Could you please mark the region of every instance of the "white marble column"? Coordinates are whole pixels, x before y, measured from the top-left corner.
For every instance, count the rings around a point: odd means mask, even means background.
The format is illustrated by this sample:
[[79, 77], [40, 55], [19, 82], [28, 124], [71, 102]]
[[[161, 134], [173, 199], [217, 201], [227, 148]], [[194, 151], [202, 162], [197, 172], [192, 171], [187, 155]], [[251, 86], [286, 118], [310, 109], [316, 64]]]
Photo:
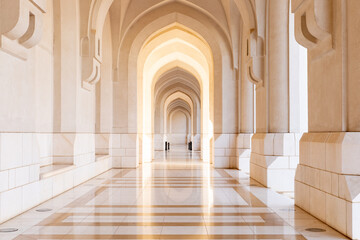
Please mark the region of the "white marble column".
[[257, 125], [256, 134], [252, 137], [251, 162], [250, 169], [251, 177], [268, 187], [272, 188], [279, 191], [293, 191], [294, 185], [295, 170], [298, 162], [298, 142], [300, 138], [300, 134], [290, 132], [290, 108], [295, 106], [290, 106], [289, 93], [289, 0], [280, 0], [278, 1], [268, 1], [266, 11], [266, 29], [265, 48], [264, 87], [258, 87], [256, 93], [256, 119]]
[[313, 1], [297, 1], [292, 3], [292, 10], [295, 14], [295, 33], [297, 41], [308, 49], [309, 133], [304, 134], [300, 142], [300, 163], [297, 169], [295, 184], [295, 201], [297, 205], [352, 239], [360, 239], [360, 192], [359, 188], [360, 180], [360, 132], [359, 84], [360, 74], [359, 65], [360, 47], [360, 31], [356, 23], [360, 23], [360, 2], [355, 0], [345, 1]]
[[239, 133], [236, 140], [236, 161], [235, 166], [236, 168], [249, 173], [250, 171], [250, 164], [251, 142], [251, 138], [254, 132], [254, 86], [248, 78], [247, 71], [247, 62], [249, 58], [250, 52], [248, 48], [249, 46], [249, 36], [242, 27], [242, 34], [240, 46], [241, 51], [240, 56], [240, 71], [239, 98], [239, 108], [240, 108], [239, 112], [240, 116], [239, 119]]
[[288, 31], [289, 15], [288, 0], [278, 0], [276, 1], [268, 1], [268, 17], [267, 21], [268, 27], [267, 52], [267, 84], [268, 94], [267, 98], [268, 112], [269, 116], [268, 123], [268, 131], [271, 133], [287, 133], [289, 130], [289, 47], [289, 36]]
[[[80, 63], [82, 56], [80, 49], [80, 39], [86, 35], [86, 30], [80, 27], [82, 21], [87, 21], [79, 17], [79, 10], [82, 17], [86, 9], [80, 10], [79, 3], [68, 1], [54, 1], [54, 18], [56, 23], [54, 27], [54, 52], [56, 53], [54, 59], [54, 127], [53, 142], [54, 146], [53, 153], [53, 164], [62, 165], [74, 165], [81, 166], [95, 161], [95, 116], [95, 108], [94, 103], [95, 91], [82, 89], [81, 74], [82, 67]], [[84, 102], [90, 103], [84, 106]]]

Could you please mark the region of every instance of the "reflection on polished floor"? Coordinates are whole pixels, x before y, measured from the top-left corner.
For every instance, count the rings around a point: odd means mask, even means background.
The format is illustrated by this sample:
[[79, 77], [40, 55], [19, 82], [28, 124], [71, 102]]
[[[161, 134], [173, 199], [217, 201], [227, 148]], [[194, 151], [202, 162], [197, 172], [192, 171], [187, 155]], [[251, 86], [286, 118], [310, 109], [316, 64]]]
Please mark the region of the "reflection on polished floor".
[[155, 151], [155, 155], [154, 158], [156, 161], [159, 160], [182, 160], [186, 159], [199, 160], [201, 159], [201, 151], [188, 151], [187, 149], [187, 145], [171, 145], [171, 149], [168, 151]]
[[[293, 200], [261, 186], [247, 175], [237, 170], [215, 169], [197, 159], [158, 159], [137, 169], [113, 169], [31, 210], [0, 226], [1, 228], [10, 227], [20, 228], [17, 233], [0, 233], [0, 240], [14, 239], [18, 240], [39, 239], [274, 239], [293, 240], [310, 239], [348, 239], [337, 232], [301, 210], [293, 207]], [[307, 232], [307, 228], [321, 228], [326, 232]], [[36, 212], [41, 208], [51, 208], [51, 212]]]

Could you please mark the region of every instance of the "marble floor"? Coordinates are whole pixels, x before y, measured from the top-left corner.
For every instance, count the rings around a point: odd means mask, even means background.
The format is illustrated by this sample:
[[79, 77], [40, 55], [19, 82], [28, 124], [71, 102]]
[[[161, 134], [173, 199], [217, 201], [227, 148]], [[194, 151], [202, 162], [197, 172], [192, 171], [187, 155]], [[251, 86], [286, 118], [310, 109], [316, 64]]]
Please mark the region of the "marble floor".
[[[250, 179], [248, 175], [237, 170], [215, 169], [197, 159], [180, 159], [177, 152], [174, 159], [163, 153], [164, 158], [158, 157], [150, 164], [143, 164], [139, 169], [113, 169], [7, 222], [0, 225], [0, 229], [9, 228], [17, 228], [18, 232], [10, 233], [0, 233], [0, 240], [67, 239], [211, 239], [281, 239], [285, 240], [318, 239], [348, 239], [342, 235], [293, 205], [293, 200], [263, 187], [256, 182]], [[308, 232], [307, 228], [320, 228], [325, 232]], [[51, 210], [40, 213], [36, 210]]]
[[167, 151], [155, 151], [154, 158], [155, 161], [161, 161], [161, 160], [165, 161], [172, 160], [172, 161], [179, 160], [180, 162], [185, 159], [194, 160], [200, 160], [201, 158], [201, 151], [188, 151], [186, 145], [171, 145], [171, 150]]

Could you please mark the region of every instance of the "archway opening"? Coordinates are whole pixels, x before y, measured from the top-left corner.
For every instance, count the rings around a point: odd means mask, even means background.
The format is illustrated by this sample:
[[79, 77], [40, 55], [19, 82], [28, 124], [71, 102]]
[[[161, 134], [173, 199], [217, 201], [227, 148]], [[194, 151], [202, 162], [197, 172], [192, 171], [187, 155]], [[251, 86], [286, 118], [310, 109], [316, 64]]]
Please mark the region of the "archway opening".
[[[209, 46], [203, 38], [195, 32], [181, 25], [176, 23], [162, 29], [152, 34], [143, 45], [139, 55], [137, 64], [138, 68], [138, 132], [142, 134], [140, 138], [141, 144], [141, 154], [142, 162], [151, 162], [154, 155], [154, 149], [155, 120], [156, 98], [155, 94], [156, 88], [156, 84], [163, 74], [176, 68], [188, 73], [196, 80], [199, 87], [198, 90], [190, 88], [190, 90], [199, 91], [200, 107], [200, 130], [202, 158], [204, 162], [210, 162], [210, 140], [213, 134], [213, 117], [210, 111], [210, 103], [213, 99], [213, 61], [212, 52]], [[193, 109], [194, 105], [189, 96], [184, 95], [183, 98], [188, 100], [189, 105]], [[186, 85], [186, 80], [178, 78], [177, 83]], [[179, 92], [169, 98], [175, 100], [175, 95], [181, 93]], [[182, 89], [180, 85], [177, 86]], [[191, 139], [192, 135], [187, 141]]]
[[[173, 145], [185, 145], [190, 142], [193, 136], [194, 120], [195, 111], [193, 102], [188, 96], [181, 92], [176, 92], [168, 97], [165, 101], [163, 106], [164, 112], [163, 110], [164, 134], [164, 139], [168, 142], [173, 143]], [[176, 123], [178, 119], [173, 116], [174, 113], [177, 113], [179, 110], [185, 115], [187, 124], [182, 130], [178, 129], [179, 128], [174, 128], [174, 120]], [[175, 117], [180, 117], [179, 112]]]

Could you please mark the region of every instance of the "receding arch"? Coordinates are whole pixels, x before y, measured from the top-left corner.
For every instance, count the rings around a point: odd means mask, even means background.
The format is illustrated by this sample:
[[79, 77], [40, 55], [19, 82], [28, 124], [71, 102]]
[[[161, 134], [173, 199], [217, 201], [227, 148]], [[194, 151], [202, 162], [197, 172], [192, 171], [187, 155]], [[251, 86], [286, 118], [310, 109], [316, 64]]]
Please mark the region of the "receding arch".
[[[203, 39], [211, 51], [213, 57], [212, 61], [213, 67], [210, 77], [209, 91], [210, 95], [209, 104], [209, 111], [207, 111], [211, 118], [211, 122], [208, 123], [209, 127], [204, 127], [212, 130], [203, 133], [211, 136], [214, 132], [218, 133], [232, 133], [237, 130], [236, 123], [237, 107], [233, 99], [236, 99], [236, 82], [231, 80], [234, 78], [232, 43], [228, 39], [228, 29], [224, 30], [205, 13], [201, 9], [190, 6], [196, 3], [186, 4], [183, 2], [174, 2], [167, 4], [161, 4], [158, 1], [159, 5], [155, 8], [149, 9], [139, 16], [135, 21], [131, 21], [131, 27], [122, 30], [117, 62], [115, 71], [116, 75], [114, 79], [115, 92], [117, 101], [114, 104], [114, 129], [117, 131], [123, 131], [129, 133], [138, 133], [143, 132], [142, 127], [137, 120], [142, 119], [141, 110], [134, 107], [145, 99], [137, 97], [137, 91], [142, 87], [134, 80], [141, 78], [138, 74], [138, 57], [145, 44], [154, 37], [159, 37], [155, 33], [164, 29], [174, 27], [174, 24], [182, 30], [186, 29], [190, 33]], [[176, 59], [177, 63], [172, 61], [173, 67], [177, 67], [179, 63], [184, 64]], [[201, 100], [202, 108], [207, 104]], [[247, 8], [252, 5], [244, 4]], [[207, 119], [203, 115], [201, 119]], [[161, 74], [162, 69], [157, 72]], [[125, 16], [125, 23], [128, 16]], [[194, 71], [190, 71], [195, 75]]]
[[172, 94], [176, 92], [182, 92], [190, 97], [194, 105], [194, 117], [195, 121], [193, 130], [194, 134], [200, 132], [200, 120], [201, 114], [200, 110], [201, 106], [200, 95], [200, 88], [199, 83], [195, 77], [188, 72], [183, 69], [176, 67], [178, 68], [171, 69], [160, 76], [154, 87], [154, 107], [155, 105], [154, 114], [154, 130], [156, 134], [163, 134], [163, 124], [164, 126], [162, 115], [163, 117], [163, 107], [166, 99]]
[[[177, 22], [184, 22], [185, 25], [187, 21], [193, 22], [192, 27], [197, 26], [196, 30], [202, 31], [202, 35], [206, 34], [206, 42], [212, 41], [209, 44], [211, 49], [216, 52], [216, 55], [212, 54], [220, 60], [222, 55], [220, 49], [220, 47], [216, 41], [214, 41], [214, 37], [209, 35], [208, 31], [204, 31], [205, 26], [200, 23], [192, 18], [185, 16], [178, 18], [179, 14], [172, 13], [164, 16], [154, 20], [153, 24], [156, 25], [156, 29], [160, 29], [169, 25], [173, 24]], [[134, 65], [136, 61], [134, 57], [138, 55], [141, 46], [147, 37], [151, 36], [150, 32], [153, 32], [155, 26], [145, 23], [145, 27], [141, 26], [141, 31], [139, 32], [137, 37], [144, 40], [138, 41], [133, 41], [131, 43], [129, 38], [129, 44], [132, 45], [131, 50], [124, 49], [125, 52], [128, 51], [128, 54], [124, 54], [134, 58], [132, 60], [131, 58], [124, 62], [125, 59], [119, 59], [120, 63], [123, 62], [120, 67], [122, 67], [119, 72], [124, 76], [119, 78], [124, 79], [124, 80], [128, 78], [133, 79], [137, 79], [135, 72], [128, 72], [127, 61], [130, 65]], [[130, 112], [128, 117], [128, 121], [133, 123], [136, 118], [136, 112]], [[124, 95], [123, 103], [125, 103], [120, 107], [128, 108], [128, 106], [123, 106], [128, 102]], [[131, 88], [135, 87], [137, 85], [130, 84], [129, 87], [128, 92], [132, 92]], [[219, 70], [222, 64], [218, 61], [217, 67]], [[129, 101], [133, 102], [136, 101], [135, 99]], [[216, 72], [221, 74], [221, 70]], [[134, 127], [129, 126], [129, 130]], [[220, 80], [221, 78], [219, 75], [218, 77]], [[223, 54], [228, 56], [228, 54]], [[124, 122], [125, 126], [127, 124]], [[186, 22], [183, 21], [186, 20]], [[194, 30], [191, 31], [194, 32]]]
[[[168, 108], [170, 104], [179, 99], [186, 103], [189, 107], [190, 113], [193, 118], [194, 114], [194, 104], [189, 96], [179, 91], [180, 92], [176, 92], [170, 95], [165, 101], [163, 109], [164, 117], [164, 129], [166, 134], [167, 124], [167, 122]], [[191, 119], [191, 129], [193, 129], [194, 121], [194, 119]]]
[[[184, 146], [186, 144], [186, 140], [189, 134], [190, 134], [191, 124], [190, 125], [191, 119], [190, 113], [185, 108], [181, 107], [176, 107], [178, 108], [173, 109], [170, 111], [168, 116], [169, 126], [168, 134], [184, 134], [185, 132], [185, 135], [183, 139], [184, 140], [183, 142]], [[186, 116], [186, 127], [184, 130], [180, 130], [179, 128], [174, 129], [173, 123], [174, 119], [173, 118], [176, 113], [177, 113], [180, 112], [184, 115]], [[178, 143], [177, 141], [176, 143]]]
[[[212, 97], [210, 86], [210, 82], [213, 75], [212, 65], [213, 60], [211, 50], [208, 45], [196, 38], [186, 32], [182, 36], [179, 34], [170, 35], [175, 32], [179, 33], [179, 30], [170, 29], [159, 33], [156, 38], [150, 38], [144, 45], [139, 55], [137, 65], [138, 63], [138, 120], [142, 120], [142, 122], [138, 122], [140, 131], [144, 135], [148, 135], [152, 133], [154, 129], [151, 120], [153, 119], [152, 114], [154, 107], [153, 103], [154, 99], [153, 92], [157, 79], [156, 75], [160, 75], [168, 70], [167, 67], [182, 67], [193, 74], [197, 76], [201, 90], [202, 114], [202, 132], [213, 132], [209, 128], [212, 124], [207, 123], [210, 119], [209, 113], [210, 111], [210, 97]], [[143, 152], [150, 152], [150, 149], [144, 150], [143, 148]], [[176, 65], [171, 66], [172, 63], [176, 61]], [[162, 32], [164, 35], [164, 39], [161, 38]], [[149, 149], [149, 143], [145, 146]], [[206, 140], [201, 142], [207, 144]], [[201, 49], [198, 48], [199, 44]]]

